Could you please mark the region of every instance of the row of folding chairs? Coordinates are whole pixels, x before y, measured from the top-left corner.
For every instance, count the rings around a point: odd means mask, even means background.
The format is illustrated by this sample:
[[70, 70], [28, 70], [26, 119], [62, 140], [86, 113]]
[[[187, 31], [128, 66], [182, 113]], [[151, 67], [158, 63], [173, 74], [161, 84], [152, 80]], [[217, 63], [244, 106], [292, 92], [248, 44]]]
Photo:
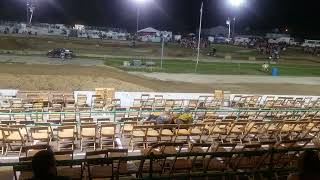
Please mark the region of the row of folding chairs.
[[227, 143], [251, 143], [265, 141], [274, 141], [291, 140], [299, 138], [316, 138], [319, 136], [320, 128], [320, 120], [290, 121], [275, 121], [269, 122], [258, 120], [207, 120], [193, 124], [182, 124], [178, 125], [174, 124], [156, 125], [152, 122], [144, 122], [142, 125], [135, 121], [129, 122], [124, 122], [120, 130], [120, 134], [129, 138], [129, 145], [134, 149], [137, 144], [142, 144], [145, 149], [151, 144], [162, 141], [177, 142], [182, 141], [190, 144], [194, 142], [203, 142], [212, 143], [216, 142]]
[[231, 107], [244, 108], [319, 108], [320, 106], [320, 98], [319, 98], [315, 100], [311, 97], [296, 97], [298, 98], [290, 97], [284, 97], [268, 96], [264, 99], [263, 96], [251, 96], [235, 95], [231, 101]]
[[81, 152], [85, 148], [90, 148], [97, 149], [98, 144], [101, 149], [108, 147], [115, 147], [116, 128], [116, 124], [112, 123], [102, 123], [98, 124], [94, 123], [82, 123], [79, 127], [77, 123], [66, 123], [59, 126], [55, 127], [48, 124], [43, 124], [35, 126], [29, 127], [25, 125], [0, 125], [0, 139], [2, 146], [1, 153], [6, 155], [10, 152], [16, 152], [20, 155], [24, 147], [29, 144], [43, 144], [57, 143], [57, 150], [64, 149], [69, 149], [74, 150], [77, 144], [77, 140], [79, 140]]
[[[58, 175], [70, 177], [73, 179], [86, 179], [105, 178], [118, 179], [125, 176], [132, 178], [133, 174], [137, 178], [143, 178], [151, 175], [155, 177], [168, 176], [172, 176], [179, 173], [183, 173], [190, 174], [194, 172], [202, 173], [213, 172], [239, 172], [281, 168], [290, 167], [297, 167], [297, 162], [304, 150], [304, 148], [295, 143], [296, 146], [284, 146], [287, 142], [276, 144], [269, 143], [245, 144], [238, 146], [235, 144], [192, 144], [189, 148], [184, 148], [184, 143], [158, 143], [143, 152], [142, 156], [136, 157], [129, 161], [128, 149], [111, 149], [87, 152], [83, 160], [74, 160], [74, 156], [72, 151], [55, 152], [55, 156], [57, 160], [58, 171]], [[20, 179], [27, 179], [32, 177], [31, 168], [18, 166], [13, 167], [16, 179], [20, 173]], [[29, 157], [22, 157], [19, 162], [27, 162], [32, 159]], [[300, 147], [299, 151], [285, 150], [292, 147]], [[264, 174], [258, 174], [260, 180], [266, 178]], [[60, 160], [69, 160], [68, 163], [59, 163]], [[275, 171], [273, 175], [277, 179], [277, 172]], [[215, 155], [207, 155], [211, 153], [215, 153]], [[182, 155], [181, 153], [191, 153]], [[237, 176], [236, 179], [242, 179]], [[273, 151], [269, 150], [273, 147]], [[297, 142], [290, 142], [291, 144]]]

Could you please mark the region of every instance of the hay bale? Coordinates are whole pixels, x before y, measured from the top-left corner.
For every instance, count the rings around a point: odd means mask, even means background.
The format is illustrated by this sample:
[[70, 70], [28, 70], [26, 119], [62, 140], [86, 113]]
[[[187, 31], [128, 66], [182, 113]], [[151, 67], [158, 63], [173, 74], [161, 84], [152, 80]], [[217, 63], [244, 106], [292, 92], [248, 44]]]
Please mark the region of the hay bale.
[[256, 61], [256, 57], [252, 56], [251, 55], [248, 59], [250, 60], [248, 61]]
[[232, 56], [230, 55], [226, 55], [225, 58], [227, 60], [231, 60], [232, 58]]

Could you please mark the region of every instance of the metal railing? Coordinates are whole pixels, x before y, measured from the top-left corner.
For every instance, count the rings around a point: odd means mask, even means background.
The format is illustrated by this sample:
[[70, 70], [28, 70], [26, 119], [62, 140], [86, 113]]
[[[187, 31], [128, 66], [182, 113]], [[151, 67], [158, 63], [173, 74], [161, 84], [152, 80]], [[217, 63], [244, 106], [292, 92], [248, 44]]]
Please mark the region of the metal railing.
[[[19, 115], [32, 116], [32, 115], [36, 116], [36, 121], [38, 117], [38, 116], [45, 115], [55, 114], [55, 115], [59, 114], [60, 115], [70, 115], [74, 114], [75, 116], [79, 116], [82, 114], [86, 114], [86, 115], [90, 114], [90, 116], [96, 114], [107, 114], [113, 116], [113, 121], [116, 122], [117, 115], [121, 114], [140, 113], [140, 114], [157, 113], [165, 112], [165, 110], [161, 109], [162, 110], [157, 109], [153, 110], [103, 110], [99, 111], [92, 109], [90, 111], [86, 111], [64, 112], [50, 112], [46, 111], [40, 112], [34, 111], [36, 112], [0, 112], [0, 116], [12, 116]], [[222, 114], [227, 113], [231, 113], [239, 117], [244, 113], [266, 113], [270, 114], [281, 113], [289, 113], [293, 114], [304, 113], [310, 113], [310, 112], [319, 114], [320, 116], [320, 109], [303, 109], [299, 108], [295, 109], [289, 108], [291, 109], [266, 109], [262, 108], [260, 109], [200, 109], [190, 110], [190, 113], [194, 114], [203, 113], [203, 114], [210, 113], [218, 113]], [[171, 109], [166, 112], [175, 113], [180, 113], [184, 111], [182, 107], [178, 109]]]

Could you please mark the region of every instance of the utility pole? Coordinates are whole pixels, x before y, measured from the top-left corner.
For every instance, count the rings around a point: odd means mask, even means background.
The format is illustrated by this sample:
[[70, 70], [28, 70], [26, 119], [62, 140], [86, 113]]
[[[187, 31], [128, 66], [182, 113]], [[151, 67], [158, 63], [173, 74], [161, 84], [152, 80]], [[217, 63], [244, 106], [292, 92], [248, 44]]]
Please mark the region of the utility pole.
[[197, 72], [197, 70], [199, 62], [200, 50], [201, 36], [202, 24], [203, 8], [203, 0], [202, 2], [200, 12], [200, 19], [199, 32], [198, 41], [197, 56], [197, 61], [195, 69], [195, 72]]
[[163, 65], [164, 53], [164, 43], [165, 39], [163, 35], [162, 36], [162, 45], [161, 58], [161, 69], [163, 69]]

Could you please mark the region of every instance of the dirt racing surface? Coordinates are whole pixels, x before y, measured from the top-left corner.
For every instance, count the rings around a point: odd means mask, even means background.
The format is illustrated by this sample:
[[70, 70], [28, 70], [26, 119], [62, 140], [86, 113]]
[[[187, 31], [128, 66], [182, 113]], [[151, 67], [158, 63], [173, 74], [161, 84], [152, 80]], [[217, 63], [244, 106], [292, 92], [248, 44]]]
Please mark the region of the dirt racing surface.
[[320, 95], [320, 84], [311, 84], [307, 85], [301, 84], [295, 84], [263, 83], [248, 83], [244, 82], [240, 83], [225, 83], [221, 81], [214, 83], [206, 83], [204, 82], [196, 83], [177, 81], [165, 81], [150, 77], [146, 77], [142, 75], [136, 75], [127, 73], [114, 68], [99, 66], [83, 66], [70, 64], [66, 65], [30, 64], [5, 64], [0, 64], [0, 89], [40, 90], [57, 90], [61, 91], [84, 90], [92, 90], [97, 87], [114, 87], [119, 91], [144, 91], [167, 92], [191, 92], [206, 93], [213, 92], [214, 89], [221, 89], [230, 91], [234, 93], [267, 94], [281, 94], [304, 95]]

